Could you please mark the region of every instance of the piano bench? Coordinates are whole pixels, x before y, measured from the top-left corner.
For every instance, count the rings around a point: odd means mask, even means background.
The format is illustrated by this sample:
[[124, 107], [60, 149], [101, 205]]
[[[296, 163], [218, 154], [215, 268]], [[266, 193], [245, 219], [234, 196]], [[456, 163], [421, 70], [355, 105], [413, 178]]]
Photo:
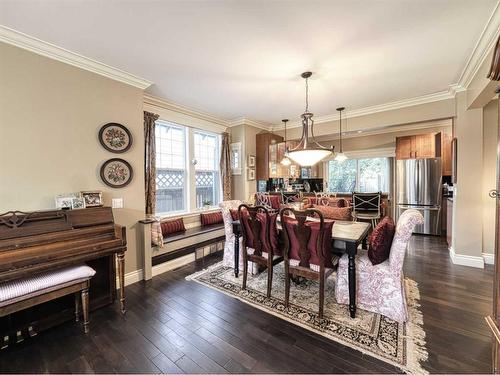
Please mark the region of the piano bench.
[[[89, 294], [90, 280], [96, 273], [92, 268], [85, 265], [80, 265], [47, 272], [21, 279], [0, 283], [0, 317], [2, 317], [69, 294], [75, 293], [75, 319], [78, 323], [80, 314], [80, 297], [83, 310], [83, 322], [84, 332], [88, 334], [89, 328]], [[32, 330], [30, 329], [30, 335], [34, 335]], [[18, 340], [20, 335], [18, 331]]]

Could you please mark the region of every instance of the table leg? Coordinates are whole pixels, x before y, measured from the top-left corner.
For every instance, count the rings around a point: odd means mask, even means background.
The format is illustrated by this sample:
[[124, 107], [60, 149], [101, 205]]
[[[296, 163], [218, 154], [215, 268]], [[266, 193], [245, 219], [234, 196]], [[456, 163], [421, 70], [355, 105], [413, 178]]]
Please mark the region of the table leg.
[[354, 318], [356, 313], [356, 270], [355, 259], [356, 251], [355, 244], [351, 243], [347, 243], [348, 263], [348, 270], [349, 292], [349, 309], [351, 318]]
[[239, 243], [240, 235], [235, 233], [234, 238], [235, 236], [234, 251], [234, 273], [236, 278], [238, 278], [239, 274]]
[[124, 291], [125, 285], [124, 278], [125, 264], [124, 259], [125, 261], [125, 255], [123, 252], [117, 254], [118, 268], [119, 288], [120, 286], [119, 292], [119, 296], [121, 311], [122, 314], [125, 314], [126, 311], [125, 306], [125, 289]]

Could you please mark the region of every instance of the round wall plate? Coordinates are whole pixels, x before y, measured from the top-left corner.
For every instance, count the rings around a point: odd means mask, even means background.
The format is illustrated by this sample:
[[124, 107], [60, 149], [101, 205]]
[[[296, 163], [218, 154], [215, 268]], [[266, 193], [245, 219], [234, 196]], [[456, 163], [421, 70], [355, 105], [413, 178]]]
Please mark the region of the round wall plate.
[[120, 124], [116, 123], [108, 123], [100, 128], [98, 137], [99, 141], [104, 148], [109, 151], [115, 153], [122, 153], [127, 151], [131, 147], [132, 143], [132, 137], [130, 131], [124, 126]]
[[103, 182], [107, 185], [114, 188], [121, 188], [127, 186], [131, 181], [133, 177], [133, 170], [130, 164], [126, 161], [122, 159], [117, 158], [113, 158], [104, 162], [100, 170], [100, 175]]

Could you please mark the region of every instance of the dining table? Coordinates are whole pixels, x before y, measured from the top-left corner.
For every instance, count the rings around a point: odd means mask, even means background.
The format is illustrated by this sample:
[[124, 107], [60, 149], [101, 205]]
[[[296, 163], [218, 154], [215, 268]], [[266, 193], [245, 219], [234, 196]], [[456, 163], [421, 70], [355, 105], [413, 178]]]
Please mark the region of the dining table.
[[[360, 246], [366, 248], [367, 237], [371, 226], [368, 222], [352, 221], [342, 221], [336, 220], [333, 225], [332, 229], [331, 244], [332, 253], [337, 254], [346, 253], [348, 257], [348, 273], [349, 295], [349, 310], [351, 318], [355, 318], [356, 314], [356, 255]], [[235, 277], [239, 277], [239, 242], [242, 235], [240, 220], [233, 220], [233, 232], [235, 236], [234, 257], [234, 271]], [[281, 231], [281, 226], [278, 219], [277, 228]]]

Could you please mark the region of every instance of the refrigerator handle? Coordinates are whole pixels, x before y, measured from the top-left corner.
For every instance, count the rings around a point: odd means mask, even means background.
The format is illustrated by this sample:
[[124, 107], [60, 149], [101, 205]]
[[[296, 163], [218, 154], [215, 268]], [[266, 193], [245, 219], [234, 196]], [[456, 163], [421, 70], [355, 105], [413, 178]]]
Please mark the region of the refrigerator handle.
[[415, 163], [416, 165], [416, 199], [417, 203], [420, 203], [420, 167], [419, 163], [420, 164], [418, 160], [417, 159]]

